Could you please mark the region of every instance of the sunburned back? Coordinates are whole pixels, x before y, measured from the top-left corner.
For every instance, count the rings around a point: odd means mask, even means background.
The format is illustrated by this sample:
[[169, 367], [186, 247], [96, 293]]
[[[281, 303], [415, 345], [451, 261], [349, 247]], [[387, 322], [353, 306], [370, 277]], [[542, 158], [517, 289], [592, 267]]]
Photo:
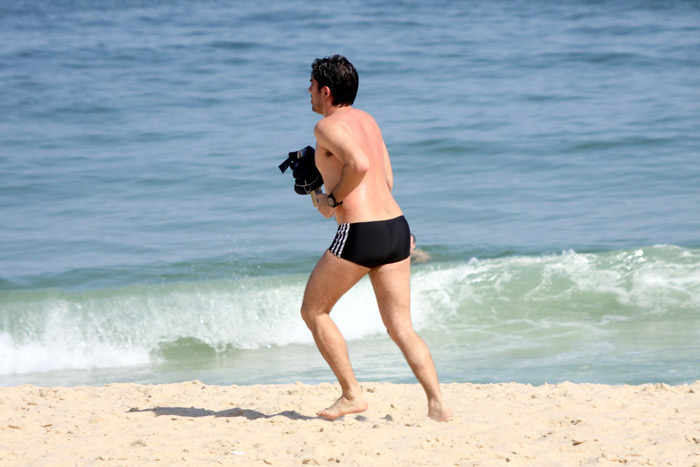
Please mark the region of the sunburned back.
[[[392, 176], [389, 158], [381, 133], [374, 119], [368, 113], [347, 106], [324, 119], [324, 125], [331, 125], [339, 127], [339, 131], [346, 134], [354, 143], [350, 150], [355, 151], [368, 162], [368, 169], [359, 185], [343, 200], [343, 204], [336, 209], [335, 215], [337, 222], [361, 222], [377, 220], [391, 219], [402, 214], [391, 193]], [[319, 143], [316, 154], [316, 163], [323, 176], [326, 191], [330, 193], [338, 183], [344, 164], [341, 156], [333, 154]]]

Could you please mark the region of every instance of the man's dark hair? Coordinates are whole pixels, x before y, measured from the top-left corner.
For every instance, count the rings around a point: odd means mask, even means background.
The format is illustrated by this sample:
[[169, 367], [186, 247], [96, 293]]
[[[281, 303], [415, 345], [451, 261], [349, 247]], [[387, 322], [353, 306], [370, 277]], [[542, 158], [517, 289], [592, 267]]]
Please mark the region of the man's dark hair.
[[335, 55], [321, 59], [315, 59], [312, 65], [312, 76], [318, 83], [319, 89], [327, 85], [331, 91], [332, 97], [332, 104], [336, 106], [344, 106], [353, 104], [356, 96], [359, 84], [359, 79], [357, 71], [354, 67], [344, 56], [338, 55]]

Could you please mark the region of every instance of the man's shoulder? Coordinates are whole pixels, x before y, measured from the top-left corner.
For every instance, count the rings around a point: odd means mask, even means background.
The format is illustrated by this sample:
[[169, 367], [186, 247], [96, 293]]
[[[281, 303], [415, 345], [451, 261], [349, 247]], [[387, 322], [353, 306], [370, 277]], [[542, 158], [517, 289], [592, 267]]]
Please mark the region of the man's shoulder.
[[352, 121], [352, 117], [346, 116], [340, 119], [338, 115], [331, 115], [323, 118], [317, 122], [314, 129], [315, 133], [330, 134], [347, 131]]
[[330, 116], [322, 118], [317, 124], [327, 128], [331, 128], [336, 126], [345, 127], [353, 127], [357, 125], [364, 125], [362, 126], [370, 125], [377, 126], [376, 122], [372, 116], [365, 111], [351, 107], [347, 112], [336, 113]]
[[327, 117], [324, 117], [315, 124], [314, 131], [318, 139], [319, 135], [327, 135], [333, 132], [335, 127], [337, 126], [337, 123]]
[[357, 108], [352, 107], [352, 111], [351, 112], [347, 114], [347, 118], [354, 119], [369, 121], [375, 122], [374, 121], [374, 117], [373, 119], [372, 115], [365, 111]]

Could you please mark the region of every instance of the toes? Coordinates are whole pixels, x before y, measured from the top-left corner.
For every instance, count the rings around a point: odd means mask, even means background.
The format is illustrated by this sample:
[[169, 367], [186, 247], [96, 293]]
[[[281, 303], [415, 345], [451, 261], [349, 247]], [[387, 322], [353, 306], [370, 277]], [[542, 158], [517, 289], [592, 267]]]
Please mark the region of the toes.
[[329, 420], [333, 420], [339, 417], [341, 415], [336, 415], [332, 414], [327, 410], [324, 410], [317, 412], [317, 416], [319, 416], [325, 418]]

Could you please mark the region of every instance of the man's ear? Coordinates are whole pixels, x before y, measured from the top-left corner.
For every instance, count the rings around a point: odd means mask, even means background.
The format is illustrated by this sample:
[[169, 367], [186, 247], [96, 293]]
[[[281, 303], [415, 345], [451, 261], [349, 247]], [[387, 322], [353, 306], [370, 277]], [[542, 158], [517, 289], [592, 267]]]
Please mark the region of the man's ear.
[[323, 98], [327, 98], [330, 97], [331, 93], [331, 91], [329, 87], [327, 86], [323, 86], [321, 90], [321, 93]]

